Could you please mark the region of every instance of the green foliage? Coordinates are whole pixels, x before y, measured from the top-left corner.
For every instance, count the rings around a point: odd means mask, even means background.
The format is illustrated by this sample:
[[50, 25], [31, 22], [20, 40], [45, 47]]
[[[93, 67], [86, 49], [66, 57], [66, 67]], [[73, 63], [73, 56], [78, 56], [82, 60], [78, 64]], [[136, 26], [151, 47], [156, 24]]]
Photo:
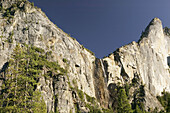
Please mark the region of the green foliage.
[[157, 96], [157, 98], [164, 108], [165, 108], [166, 112], [170, 112], [170, 93], [166, 92], [165, 93], [165, 89], [162, 93], [162, 96]]
[[113, 110], [111, 109], [102, 109], [103, 113], [113, 113]]
[[[41, 93], [38, 91], [34, 91], [33, 94], [33, 99], [34, 101], [31, 107], [33, 112], [34, 113], [47, 113], [46, 105], [44, 100], [41, 98], [39, 97], [41, 97]], [[38, 97], [36, 96], [39, 95]]]
[[132, 109], [136, 111], [139, 111], [140, 108], [140, 111], [145, 112], [144, 105], [144, 100], [145, 102], [144, 96], [145, 98], [145, 92], [144, 88], [145, 86], [144, 85], [140, 85], [139, 89], [137, 91], [134, 95], [134, 98], [132, 102]]
[[[153, 111], [152, 110], [152, 109], [147, 110], [150, 111], [153, 113], [158, 113], [158, 108], [156, 107]], [[161, 110], [159, 113], [163, 113], [165, 112]]]
[[94, 104], [95, 100], [95, 98], [90, 96], [89, 95], [85, 93], [87, 101]]
[[65, 72], [67, 72], [62, 68], [60, 67], [58, 63], [54, 62], [51, 62], [47, 60], [47, 55], [43, 49], [31, 46], [29, 46], [25, 44], [24, 46], [17, 45], [15, 49], [14, 49], [8, 64], [5, 77], [6, 76], [1, 88], [2, 89], [0, 97], [0, 112], [16, 112], [18, 113], [23, 112], [28, 113], [26, 112], [42, 113], [46, 113], [47, 111], [45, 103], [40, 93], [36, 88], [38, 85], [38, 80], [41, 75], [42, 75], [42, 71], [45, 67], [50, 73], [46, 73], [51, 76], [52, 76], [56, 75], [58, 71]]
[[77, 87], [77, 83], [76, 79], [73, 79], [72, 82], [73, 84], [77, 89], [78, 85]]
[[119, 90], [118, 95], [118, 113], [132, 113], [131, 105], [130, 105], [128, 100], [126, 94], [125, 90], [123, 88]]
[[54, 45], [49, 47], [52, 48], [50, 49], [54, 50]]
[[[43, 49], [33, 46], [32, 46], [28, 48], [29, 52], [27, 52], [31, 55], [31, 59], [30, 57], [32, 63], [34, 64], [32, 66], [36, 69], [37, 73], [38, 71], [41, 72], [41, 71], [43, 68], [43, 67], [48, 69], [49, 71], [47, 72], [50, 72], [46, 74], [52, 76], [59, 74], [64, 74], [68, 72], [64, 69], [62, 68], [61, 68], [59, 64], [56, 62], [48, 61], [47, 57], [48, 58], [49, 57], [53, 57], [51, 56], [52, 52], [51, 51], [46, 53], [45, 52]], [[60, 73], [57, 72], [60, 71]], [[52, 74], [49, 74], [50, 73]]]
[[[145, 86], [144, 85], [140, 85], [139, 90], [139, 96], [141, 97], [145, 97], [145, 92], [144, 88]], [[144, 101], [144, 100], [143, 99], [143, 101]]]
[[[43, 37], [41, 33], [40, 36], [40, 41], [43, 41]], [[39, 23], [38, 21], [37, 23]]]
[[7, 8], [8, 9], [3, 9], [3, 7], [1, 7], [1, 10], [5, 10], [4, 11], [3, 17], [6, 18], [14, 18], [14, 15], [17, 9], [18, 9], [17, 4], [12, 4], [11, 7]]
[[63, 58], [63, 62], [66, 63], [67, 63], [67, 59]]
[[55, 111], [57, 111], [54, 113], [59, 113], [58, 108], [57, 110], [57, 106]]
[[0, 11], [3, 11], [3, 7], [1, 5], [0, 7]]
[[135, 109], [134, 113], [143, 113], [143, 111], [138, 107], [140, 106], [136, 105], [136, 109]]
[[90, 50], [86, 48], [85, 48], [87, 51], [93, 55], [95, 55], [94, 52], [93, 52]]
[[81, 89], [80, 91], [77, 87], [77, 91], [79, 98], [82, 100], [80, 101], [84, 101], [84, 93]]
[[38, 48], [38, 47], [33, 46], [30, 48], [34, 51], [41, 53], [41, 54], [45, 52], [42, 48]]
[[75, 113], [81, 113], [80, 109], [79, 111], [78, 103], [74, 103]]
[[1, 100], [0, 107], [1, 105], [0, 112], [29, 112], [33, 111], [36, 112], [40, 112], [44, 113], [46, 112], [46, 108], [45, 103], [44, 103], [40, 93], [39, 91], [34, 91], [37, 84], [37, 76], [33, 67], [32, 67], [28, 65], [32, 65], [30, 61], [28, 58], [29, 54], [24, 54], [26, 53], [18, 44], [15, 49], [13, 51], [12, 58], [9, 62], [9, 66], [7, 71], [10, 72], [6, 75], [6, 79], [3, 84], [2, 89], [0, 100]]
[[87, 50], [87, 51], [93, 55], [95, 55], [92, 51], [86, 48], [82, 45], [82, 48]]
[[164, 33], [168, 36], [170, 36], [170, 29], [167, 27], [164, 28]]
[[168, 103], [166, 109], [167, 112], [170, 112], [170, 95], [169, 93], [168, 99]]
[[52, 51], [48, 51], [47, 53], [46, 51], [46, 57], [47, 57], [52, 55]]
[[145, 31], [146, 32], [142, 31], [140, 39], [140, 41], [143, 37], [147, 37], [147, 32]]
[[75, 38], [71, 37], [73, 40], [77, 40]]
[[138, 80], [135, 76], [132, 80], [132, 85], [135, 86], [138, 84]]
[[32, 1], [31, 6], [34, 7], [34, 3]]
[[[132, 112], [136, 113], [140, 112], [138, 113], [145, 113], [146, 111], [144, 109], [144, 102], [145, 92], [144, 88], [145, 86], [140, 84], [139, 89], [137, 89], [134, 93], [134, 95], [133, 100], [131, 104], [130, 103], [128, 99], [129, 97], [130, 99], [129, 91], [131, 87], [135, 87], [134, 86], [133, 84], [136, 84], [137, 85], [139, 81], [138, 80], [136, 76], [136, 78], [132, 80], [135, 80], [131, 82], [134, 82], [131, 84], [126, 83], [124, 86], [116, 85], [116, 84], [112, 86], [111, 95], [113, 102], [111, 107], [109, 108], [112, 108], [113, 112], [118, 113], [124, 113], [124, 112], [128, 113], [132, 113]], [[132, 107], [131, 105], [132, 103]]]
[[4, 17], [9, 17], [10, 15], [10, 13], [8, 9], [4, 14]]
[[94, 105], [96, 106], [89, 105], [91, 104], [86, 104], [85, 108], [86, 107], [91, 111], [88, 113], [102, 113], [100, 109], [99, 110], [98, 106]]
[[125, 87], [126, 95], [129, 96], [129, 92], [130, 86], [127, 82], [124, 87]]

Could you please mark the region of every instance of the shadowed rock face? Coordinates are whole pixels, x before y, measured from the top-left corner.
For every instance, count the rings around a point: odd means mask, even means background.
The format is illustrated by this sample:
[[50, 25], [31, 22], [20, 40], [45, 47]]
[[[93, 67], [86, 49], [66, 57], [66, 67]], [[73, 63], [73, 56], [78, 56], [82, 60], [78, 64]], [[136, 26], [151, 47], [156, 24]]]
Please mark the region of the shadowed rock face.
[[170, 65], [170, 56], [167, 57], [167, 63], [169, 67]]
[[104, 65], [101, 63], [103, 63], [100, 59], [96, 59], [95, 63], [94, 72], [94, 77], [93, 75], [94, 81], [95, 95], [97, 99], [101, 104], [101, 105], [103, 108], [107, 108], [109, 103], [109, 91], [107, 89], [107, 81], [104, 75], [105, 71], [104, 73], [105, 69], [102, 68], [105, 68], [101, 66]]
[[[47, 107], [48, 112], [53, 111], [57, 108], [59, 112], [64, 113], [74, 112], [78, 109], [83, 112], [89, 112], [89, 109], [85, 107], [85, 103], [89, 103], [86, 95], [95, 98], [95, 102], [99, 107], [108, 108], [108, 106], [112, 106], [113, 101], [112, 98], [114, 96], [113, 90], [119, 82], [120, 86], [126, 83], [131, 83], [132, 79], [137, 76], [140, 80], [140, 84], [145, 84], [145, 89], [146, 95], [145, 99], [146, 109], [149, 107], [162, 109], [160, 104], [157, 100], [155, 96], [160, 95], [163, 90], [170, 91], [170, 86], [169, 67], [168, 65], [170, 53], [170, 37], [163, 32], [161, 21], [157, 18], [152, 20], [138, 43], [133, 42], [120, 48], [102, 60], [97, 58], [75, 40], [65, 33], [50, 21], [40, 9], [33, 6], [27, 1], [21, 0], [0, 0], [0, 6], [12, 12], [10, 18], [5, 16], [7, 10], [0, 10], [0, 36], [3, 38], [0, 38], [0, 63], [1, 73], [0, 86], [2, 83], [6, 67], [11, 54], [17, 43], [24, 43], [36, 46], [42, 48], [46, 51], [52, 51], [53, 58], [49, 60], [58, 62], [60, 66], [66, 69], [68, 73], [65, 75], [61, 75], [48, 79], [48, 80], [43, 77], [39, 79], [40, 86], [38, 88], [41, 92]], [[82, 91], [84, 95], [84, 100], [79, 97], [79, 91]], [[16, 4], [15, 8], [13, 4]], [[66, 58], [66, 61], [62, 60]], [[134, 91], [132, 91], [133, 96]]]

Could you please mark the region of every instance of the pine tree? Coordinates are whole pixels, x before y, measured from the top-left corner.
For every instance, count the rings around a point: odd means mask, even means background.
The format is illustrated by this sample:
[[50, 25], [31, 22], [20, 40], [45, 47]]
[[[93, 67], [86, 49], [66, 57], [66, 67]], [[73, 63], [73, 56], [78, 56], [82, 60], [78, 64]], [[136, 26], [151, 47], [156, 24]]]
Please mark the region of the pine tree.
[[140, 106], [136, 105], [136, 109], [135, 109], [134, 113], [143, 113], [143, 111], [138, 107]]
[[164, 90], [162, 93], [162, 96], [157, 96], [157, 98], [165, 109], [167, 113], [168, 112], [169, 113], [170, 111], [170, 93], [169, 93]]
[[129, 104], [125, 90], [123, 88], [119, 90], [118, 95], [118, 113], [132, 113], [131, 105]]
[[[40, 76], [50, 77], [57, 75], [58, 73], [62, 74], [66, 73], [66, 70], [65, 70], [59, 66], [57, 62], [51, 62], [46, 59], [51, 56], [51, 52], [44, 53], [46, 52], [43, 49], [32, 46], [29, 46], [25, 44], [21, 47], [20, 45], [17, 45], [13, 52], [9, 61], [9, 63], [8, 67], [6, 71], [5, 78], [4, 82], [1, 88], [0, 103], [0, 112], [5, 113], [7, 112], [12, 113], [14, 112], [19, 113], [28, 113], [32, 112], [37, 113], [43, 113], [47, 112], [46, 105], [42, 97], [40, 92], [37, 89], [38, 83]], [[41, 75], [44, 68], [50, 73], [45, 73], [45, 75]]]
[[169, 95], [167, 108], [166, 111], [169, 112], [170, 112], [170, 95]]
[[23, 112], [27, 113], [28, 112], [37, 112], [45, 113], [46, 111], [46, 107], [42, 97], [39, 91], [34, 91], [37, 89], [35, 89], [37, 85], [37, 81], [41, 71], [39, 67], [37, 67], [38, 57], [38, 53], [37, 53], [34, 51], [28, 52], [28, 47], [26, 48], [21, 48], [20, 45], [17, 45], [13, 52], [12, 56], [10, 57], [12, 58], [9, 62], [8, 73], [6, 76], [6, 81], [5, 79], [3, 86], [0, 88], [2, 88], [1, 97], [0, 96], [1, 101], [1, 105], [0, 112], [16, 112], [18, 113]]
[[34, 113], [46, 113], [47, 112], [46, 105], [44, 101], [41, 96], [37, 96], [40, 95], [41, 95], [39, 91], [35, 91], [33, 94], [33, 102], [31, 103], [32, 111]]
[[3, 85], [2, 90], [1, 104], [1, 108], [0, 110], [3, 110], [3, 112], [11, 111], [13, 112], [17, 112], [17, 108], [19, 101], [16, 101], [19, 99], [19, 95], [17, 94], [19, 94], [18, 89], [19, 91], [20, 87], [18, 84], [18, 76], [20, 73], [20, 69], [19, 67], [20, 63], [19, 63], [23, 57], [23, 52], [19, 45], [17, 45], [13, 52], [12, 57], [11, 55], [12, 59], [9, 62], [9, 66], [10, 66], [7, 71], [8, 71], [8, 73], [5, 78], [6, 78]]

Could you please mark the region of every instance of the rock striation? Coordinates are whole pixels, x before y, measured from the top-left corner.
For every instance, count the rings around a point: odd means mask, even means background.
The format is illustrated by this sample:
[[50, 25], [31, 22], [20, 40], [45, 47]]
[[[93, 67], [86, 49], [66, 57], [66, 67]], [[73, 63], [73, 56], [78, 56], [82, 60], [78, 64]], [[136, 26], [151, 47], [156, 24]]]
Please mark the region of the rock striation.
[[[114, 101], [112, 98], [114, 96], [112, 92], [115, 84], [125, 85], [127, 83], [131, 83], [134, 78], [139, 78], [139, 85], [145, 85], [145, 109], [156, 108], [163, 109], [156, 96], [160, 95], [163, 90], [170, 92], [170, 78], [169, 74], [170, 50], [170, 35], [168, 35], [162, 27], [162, 23], [158, 18], [154, 18], [146, 28], [138, 42], [133, 42], [118, 49], [107, 57], [100, 59], [96, 58], [92, 53], [92, 52], [85, 48], [74, 39], [64, 32], [50, 21], [44, 13], [39, 8], [35, 7], [29, 2], [25, 0], [1, 0], [0, 3], [1, 8], [0, 15], [0, 57], [1, 79], [3, 76], [2, 72], [5, 70], [5, 66], [9, 59], [11, 54], [17, 43], [32, 45], [43, 49], [46, 51], [51, 50], [53, 57], [51, 60], [59, 63], [61, 67], [67, 70], [67, 74], [55, 76], [48, 79], [41, 77], [39, 80], [40, 86], [36, 88], [40, 90], [47, 107], [47, 112], [56, 112], [58, 111], [62, 113], [77, 112], [77, 109], [83, 112], [89, 112], [90, 110], [87, 105], [96, 106], [101, 110], [102, 108], [106, 109], [111, 107]], [[131, 103], [133, 100], [132, 98], [135, 93], [135, 87], [130, 89]], [[1, 86], [4, 80], [0, 79], [0, 84]]]
[[[162, 24], [159, 18], [154, 18], [147, 27], [146, 29], [143, 33], [139, 42], [133, 42], [120, 48], [117, 50], [112, 54], [105, 58], [104, 59], [106, 62], [108, 66], [106, 72], [107, 70], [108, 76], [108, 84], [112, 83], [116, 83], [118, 81], [122, 83], [131, 81], [135, 76], [138, 76], [141, 80], [142, 83], [146, 85], [146, 89], [147, 95], [151, 95], [150, 96], [146, 96], [146, 106], [144, 107], [150, 107], [154, 108], [155, 106], [157, 107], [161, 106], [157, 103], [159, 102], [154, 101], [150, 98], [147, 97], [152, 97], [152, 98], [157, 96], [160, 95], [163, 90], [170, 91], [170, 85], [169, 81], [170, 81], [168, 60], [167, 62], [167, 60], [169, 56], [169, 49], [168, 45], [170, 44], [169, 40], [169, 36], [165, 35], [163, 31]], [[156, 102], [156, 103], [152, 105], [153, 102]]]

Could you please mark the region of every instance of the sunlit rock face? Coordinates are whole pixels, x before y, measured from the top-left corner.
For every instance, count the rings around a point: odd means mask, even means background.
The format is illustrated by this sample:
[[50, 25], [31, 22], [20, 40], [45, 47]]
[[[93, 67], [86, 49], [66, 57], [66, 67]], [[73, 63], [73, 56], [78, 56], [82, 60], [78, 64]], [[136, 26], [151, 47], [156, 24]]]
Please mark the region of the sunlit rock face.
[[[10, 58], [11, 54], [17, 43], [33, 45], [41, 48], [47, 51], [52, 51], [53, 58], [48, 60], [57, 62], [62, 67], [67, 70], [67, 74], [53, 77], [49, 79], [42, 77], [39, 80], [40, 85], [36, 88], [40, 90], [47, 107], [47, 112], [55, 112], [57, 107], [58, 112], [65, 113], [76, 112], [76, 107], [83, 112], [89, 112], [89, 110], [86, 106], [87, 100], [87, 94], [91, 97], [95, 98], [95, 103], [101, 109], [112, 105], [113, 101], [112, 87], [116, 84], [122, 85], [127, 83], [131, 83], [133, 78], [136, 77], [140, 79], [140, 84], [145, 85], [145, 108], [148, 109], [148, 107], [153, 108], [158, 107], [159, 109], [163, 109], [155, 96], [160, 95], [163, 90], [170, 91], [170, 78], [169, 74], [170, 56], [170, 38], [168, 34], [164, 32], [161, 21], [157, 18], [153, 19], [148, 26], [138, 42], [133, 42], [118, 49], [107, 57], [102, 59], [97, 59], [90, 51], [85, 48], [74, 39], [64, 32], [51, 22], [41, 10], [41, 9], [35, 7], [27, 1], [23, 0], [0, 0], [0, 6], [11, 11], [11, 18], [5, 17], [6, 11], [2, 9], [0, 12], [0, 59], [1, 77], [3, 77], [3, 73]], [[84, 96], [84, 100], [79, 97], [80, 91]], [[0, 85], [4, 82], [0, 79]], [[131, 96], [134, 92], [132, 87]]]
[[[124, 81], [128, 81], [130, 82], [137, 74], [141, 80], [141, 81], [146, 87], [147, 94], [154, 97], [155, 96], [160, 95], [163, 90], [170, 92], [170, 86], [169, 65], [168, 67], [169, 59], [169, 50], [170, 40], [169, 42], [170, 37], [166, 35], [163, 31], [162, 25], [161, 21], [157, 18], [154, 18], [150, 23], [141, 37], [141, 38], [138, 43], [134, 42], [122, 47], [117, 50], [112, 54], [106, 58], [104, 58], [104, 61], [106, 61], [108, 65], [107, 71], [108, 73], [108, 84], [118, 82], [124, 83]], [[155, 104], [158, 103], [155, 97], [155, 101], [149, 100], [146, 95], [146, 106], [155, 107], [159, 107]], [[151, 101], [156, 103], [152, 105], [153, 104], [149, 104]], [[124, 80], [121, 79], [123, 78]]]
[[[8, 9], [12, 11], [11, 7], [16, 3], [16, 10], [13, 15], [13, 18], [4, 18], [5, 11], [2, 10], [0, 13], [0, 37], [1, 35], [0, 42], [1, 46], [0, 47], [0, 67], [2, 68], [6, 62], [10, 59], [10, 55], [15, 47], [17, 43], [24, 43], [36, 46], [42, 48], [47, 51], [52, 51], [53, 59], [50, 60], [58, 62], [62, 67], [67, 68], [68, 74], [63, 76], [59, 76], [58, 78], [52, 79], [50, 81], [43, 78], [40, 79], [41, 87], [38, 88], [42, 91], [42, 94], [47, 105], [48, 112], [53, 111], [55, 109], [54, 105], [57, 105], [59, 111], [65, 113], [70, 112], [70, 110], [74, 112], [74, 104], [72, 95], [72, 91], [70, 90], [70, 86], [75, 87], [74, 81], [76, 82], [76, 86], [85, 93], [92, 97], [95, 97], [95, 92], [93, 80], [93, 75], [95, 56], [89, 52], [81, 45], [74, 39], [69, 36], [69, 35], [65, 33], [49, 20], [46, 16], [40, 9], [33, 6], [28, 1], [18, 0], [1, 0], [1, 5], [4, 9]], [[54, 96], [58, 94], [58, 101], [57, 99], [58, 104], [55, 104]], [[7, 41], [12, 33], [12, 41], [10, 42]]]

